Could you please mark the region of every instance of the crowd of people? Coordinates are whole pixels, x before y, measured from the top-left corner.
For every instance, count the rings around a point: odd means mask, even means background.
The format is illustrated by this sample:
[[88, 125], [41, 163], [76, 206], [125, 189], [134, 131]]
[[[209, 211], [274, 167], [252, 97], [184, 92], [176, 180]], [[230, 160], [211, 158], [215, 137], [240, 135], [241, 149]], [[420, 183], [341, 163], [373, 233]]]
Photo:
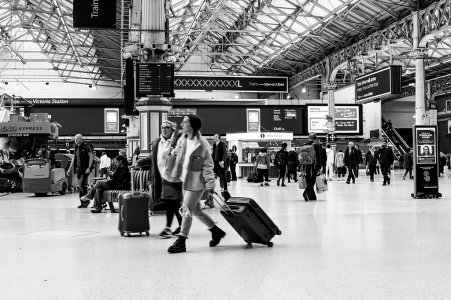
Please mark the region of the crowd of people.
[[[201, 209], [200, 201], [206, 194], [215, 194], [216, 180], [219, 181], [220, 192], [226, 202], [231, 196], [227, 189], [231, 181], [237, 181], [236, 168], [238, 161], [235, 145], [229, 150], [219, 134], [215, 134], [213, 146], [203, 137], [200, 131], [202, 124], [201, 119], [195, 115], [184, 116], [181, 130], [177, 130], [177, 124], [165, 119], [161, 125], [161, 135], [151, 143], [151, 154], [147, 157], [137, 160], [134, 167], [146, 165], [150, 166], [151, 176], [151, 201], [165, 203], [166, 215], [166, 223], [159, 235], [163, 238], [177, 236], [176, 240], [168, 249], [169, 253], [186, 252], [186, 241], [189, 235], [194, 215], [211, 231], [210, 248], [218, 245], [226, 233], [216, 225], [210, 216]], [[280, 149], [271, 160], [266, 147], [261, 148], [254, 161], [259, 186], [269, 186], [269, 172], [272, 162], [278, 169], [277, 186], [286, 187], [285, 182], [304, 180], [306, 185], [302, 194], [305, 201], [316, 200], [315, 186], [318, 176], [323, 176], [327, 180], [332, 181], [335, 173], [339, 181], [344, 179], [347, 172], [346, 184], [354, 183], [359, 176], [359, 167], [366, 164], [366, 174], [373, 183], [376, 174], [383, 173], [383, 186], [390, 185], [390, 171], [395, 159], [394, 153], [384, 140], [378, 150], [371, 144], [366, 154], [360, 150], [359, 145], [349, 142], [345, 149], [338, 149], [335, 154], [330, 144], [321, 143], [315, 133], [310, 133], [307, 141], [298, 151], [294, 149], [287, 150], [287, 143], [282, 143]], [[113, 189], [130, 190], [131, 177], [126, 157], [120, 155], [111, 160], [104, 151], [98, 161], [101, 174], [106, 180], [98, 180], [89, 191], [87, 179], [96, 161], [91, 147], [83, 142], [83, 136], [79, 134], [75, 136], [74, 157], [67, 173], [74, 171], [80, 186], [80, 208], [85, 208], [94, 199], [93, 213], [100, 213], [104, 205], [103, 195], [104, 191]], [[412, 179], [413, 159], [413, 152], [411, 148], [403, 157], [404, 181], [407, 175]], [[175, 216], [178, 224], [173, 232], [171, 228]], [[440, 154], [440, 172], [443, 173], [444, 164]], [[114, 206], [110, 204], [111, 212], [115, 212]], [[116, 170], [111, 171], [113, 164]], [[299, 171], [302, 177], [298, 178]]]

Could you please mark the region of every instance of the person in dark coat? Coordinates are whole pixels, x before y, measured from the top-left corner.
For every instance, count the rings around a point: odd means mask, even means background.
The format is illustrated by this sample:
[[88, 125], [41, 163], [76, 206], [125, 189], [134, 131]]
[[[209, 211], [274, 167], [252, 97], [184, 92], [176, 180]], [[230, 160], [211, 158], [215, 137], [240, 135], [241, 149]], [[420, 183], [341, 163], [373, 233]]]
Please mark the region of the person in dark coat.
[[387, 142], [388, 141], [384, 140], [380, 149], [378, 150], [377, 155], [380, 164], [381, 172], [384, 178], [383, 185], [384, 186], [388, 184], [389, 186], [390, 182], [389, 171], [394, 161], [394, 156], [393, 152], [391, 148], [387, 146]]
[[368, 152], [366, 154], [366, 164], [368, 171], [369, 169], [370, 181], [374, 182], [374, 175], [376, 171], [377, 159], [376, 152], [373, 145], [370, 145], [369, 148]]
[[326, 161], [322, 162], [322, 145], [317, 140], [316, 134], [312, 132], [309, 135], [309, 141], [304, 145], [313, 145], [315, 150], [316, 160], [314, 164], [305, 166], [305, 173], [306, 173], [305, 177], [307, 184], [307, 186], [303, 192], [303, 196], [305, 201], [313, 200], [317, 200], [317, 197], [314, 188], [316, 181], [316, 177], [321, 174], [321, 170], [325, 167]]
[[230, 167], [231, 177], [231, 181], [237, 181], [236, 170], [236, 166], [238, 162], [238, 157], [236, 153], [236, 146], [234, 145], [229, 151], [228, 157], [229, 156]]
[[406, 176], [409, 172], [409, 179], [413, 179], [412, 173], [413, 167], [413, 149], [411, 149], [409, 148], [403, 156], [403, 166], [405, 170], [405, 172], [403, 176], [404, 181]]
[[[110, 180], [101, 180], [97, 181], [93, 188], [91, 189], [89, 193], [81, 198], [83, 201], [87, 201], [89, 204], [89, 200], [95, 199], [94, 208], [91, 212], [94, 213], [100, 213], [102, 210], [103, 192], [107, 190], [130, 190], [130, 185], [131, 181], [130, 172], [127, 165], [127, 160], [124, 156], [119, 155], [115, 159], [117, 162], [117, 168], [113, 174]], [[116, 212], [111, 202], [110, 207], [112, 213]]]
[[222, 194], [224, 198], [231, 198], [228, 194], [227, 187], [226, 169], [227, 157], [227, 149], [225, 145], [221, 140], [221, 136], [218, 133], [214, 135], [215, 142], [213, 145], [213, 151], [212, 155], [214, 163], [214, 172], [219, 179]]
[[361, 152], [358, 144], [355, 144], [354, 147], [356, 151], [355, 155], [356, 153], [357, 162], [354, 169], [354, 175], [356, 179], [359, 177], [359, 165], [362, 164], [363, 164], [363, 159], [362, 152]]
[[299, 165], [299, 161], [297, 153], [293, 150], [292, 150], [288, 152], [287, 171], [287, 179], [289, 184], [291, 175], [293, 175], [293, 178], [296, 183], [297, 181], [297, 169]]
[[286, 186], [284, 182], [285, 181], [285, 177], [287, 164], [288, 158], [287, 160], [288, 152], [286, 151], [287, 145], [286, 143], [282, 143], [281, 148], [275, 155], [274, 164], [278, 169], [279, 173], [277, 181], [277, 185], [279, 186], [281, 180], [281, 186]]
[[355, 183], [355, 176], [354, 174], [356, 165], [358, 164], [357, 150], [354, 147], [354, 143], [352, 142], [348, 142], [348, 147], [345, 151], [344, 159], [344, 163], [348, 170], [348, 177], [346, 183], [349, 184], [352, 178], [352, 183]]

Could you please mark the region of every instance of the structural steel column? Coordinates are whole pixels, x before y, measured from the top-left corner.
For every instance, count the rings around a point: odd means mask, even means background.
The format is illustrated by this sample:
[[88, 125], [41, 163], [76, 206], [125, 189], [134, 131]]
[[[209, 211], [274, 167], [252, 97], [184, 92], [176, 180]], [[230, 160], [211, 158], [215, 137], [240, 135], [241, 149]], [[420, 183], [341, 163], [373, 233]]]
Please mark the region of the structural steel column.
[[[166, 21], [165, 10], [165, 0], [142, 0], [142, 25], [141, 44], [143, 45], [145, 54], [142, 59], [143, 62], [163, 62], [161, 58], [164, 52], [159, 45], [165, 44], [165, 34], [166, 30], [165, 25]], [[148, 145], [141, 145], [142, 153], [147, 154], [152, 150], [149, 144], [159, 136], [161, 132], [160, 126], [162, 121], [168, 118], [168, 112], [172, 106], [171, 102], [166, 98], [153, 95], [148, 95], [148, 97], [141, 98], [136, 105], [136, 109], [140, 112], [140, 142]]]
[[[328, 117], [329, 115], [328, 124], [328, 133], [333, 134], [335, 134], [335, 105], [334, 92], [336, 88], [336, 84], [337, 83], [328, 81], [329, 82], [326, 82], [325, 86], [328, 92]], [[336, 148], [336, 142], [334, 142], [330, 141], [332, 151], [335, 158]]]
[[427, 54], [427, 49], [419, 48], [420, 38], [420, 34], [419, 13], [414, 11], [412, 20], [413, 22], [413, 49], [415, 60], [415, 125], [426, 125], [426, 112], [425, 89], [425, 78], [424, 59]]

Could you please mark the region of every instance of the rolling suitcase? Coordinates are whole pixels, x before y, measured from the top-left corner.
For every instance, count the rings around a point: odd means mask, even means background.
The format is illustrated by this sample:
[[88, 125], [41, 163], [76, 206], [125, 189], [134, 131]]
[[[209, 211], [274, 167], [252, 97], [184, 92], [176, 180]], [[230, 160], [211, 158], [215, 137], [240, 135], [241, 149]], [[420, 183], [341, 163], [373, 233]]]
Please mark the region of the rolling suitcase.
[[148, 211], [150, 196], [148, 193], [138, 192], [133, 191], [133, 170], [131, 176], [132, 180], [132, 189], [131, 193], [124, 193], [119, 195], [119, 222], [118, 229], [122, 236], [127, 235], [128, 237], [132, 233], [139, 233], [141, 236], [144, 231], [148, 237], [150, 228]]
[[271, 240], [275, 235], [281, 235], [281, 231], [279, 229], [258, 204], [252, 198], [238, 197], [232, 197], [226, 202], [216, 193], [213, 194], [215, 200], [220, 206], [222, 215], [244, 240], [247, 244], [258, 243], [273, 247]]

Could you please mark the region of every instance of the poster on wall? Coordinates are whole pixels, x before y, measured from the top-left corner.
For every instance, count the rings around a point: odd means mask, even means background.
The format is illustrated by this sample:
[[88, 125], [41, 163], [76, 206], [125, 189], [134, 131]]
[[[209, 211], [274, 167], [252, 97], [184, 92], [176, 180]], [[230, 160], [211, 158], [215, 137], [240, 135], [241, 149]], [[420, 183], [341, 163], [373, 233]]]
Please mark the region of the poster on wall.
[[104, 115], [106, 116], [104, 118], [105, 122], [105, 133], [119, 133], [119, 109], [117, 108], [110, 108], [103, 110], [105, 111]]
[[260, 109], [247, 109], [247, 132], [259, 132], [260, 130]]
[[435, 147], [436, 127], [432, 127], [428, 128], [416, 128], [417, 154], [417, 164], [436, 164], [436, 145]]
[[[361, 134], [361, 128], [360, 124], [361, 120], [361, 106], [357, 105], [337, 105], [335, 108], [335, 133], [340, 134]], [[328, 130], [328, 124], [329, 120], [327, 118], [329, 110], [327, 105], [309, 105], [307, 108], [308, 132], [322, 133], [326, 133]]]

